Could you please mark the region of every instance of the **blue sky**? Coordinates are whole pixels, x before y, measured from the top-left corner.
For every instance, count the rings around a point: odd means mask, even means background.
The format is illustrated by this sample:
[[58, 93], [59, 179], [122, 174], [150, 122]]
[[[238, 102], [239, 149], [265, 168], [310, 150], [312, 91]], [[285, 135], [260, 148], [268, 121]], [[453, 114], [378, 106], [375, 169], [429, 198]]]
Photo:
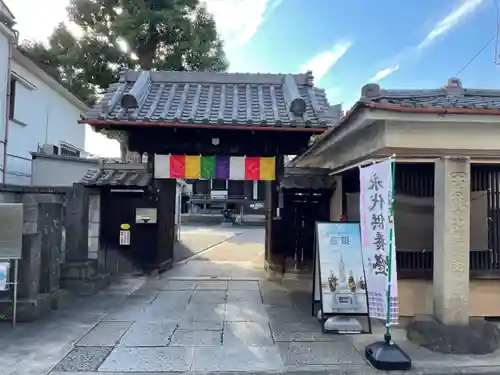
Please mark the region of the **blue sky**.
[[[500, 5], [500, 0], [249, 0], [206, 0], [208, 8], [214, 15], [221, 35], [225, 41], [231, 71], [250, 72], [303, 72], [309, 69], [314, 72], [317, 85], [326, 89], [332, 105], [343, 101], [346, 110], [358, 99], [361, 87], [368, 82], [377, 82], [384, 88], [436, 88], [444, 85], [447, 79], [457, 74], [497, 32], [497, 9]], [[46, 38], [54, 26], [65, 18], [64, 9], [69, 0], [4, 0], [15, 14], [22, 38]], [[496, 38], [486, 48], [459, 76], [465, 87], [484, 88], [500, 88], [500, 73], [494, 61]], [[46, 15], [43, 24], [39, 20], [39, 14]]]
[[[327, 89], [331, 102], [343, 102], [348, 106], [358, 99], [361, 87], [371, 81], [376, 81], [384, 88], [436, 88], [445, 84], [446, 80], [463, 68], [496, 33], [497, 19], [495, 0], [378, 0], [283, 0], [276, 8], [269, 12], [252, 38], [243, 45], [228, 47], [231, 70], [244, 71], [279, 72], [300, 71], [310, 67], [315, 73], [317, 85]], [[465, 87], [500, 87], [500, 72], [495, 65], [494, 54], [496, 39], [459, 75]]]

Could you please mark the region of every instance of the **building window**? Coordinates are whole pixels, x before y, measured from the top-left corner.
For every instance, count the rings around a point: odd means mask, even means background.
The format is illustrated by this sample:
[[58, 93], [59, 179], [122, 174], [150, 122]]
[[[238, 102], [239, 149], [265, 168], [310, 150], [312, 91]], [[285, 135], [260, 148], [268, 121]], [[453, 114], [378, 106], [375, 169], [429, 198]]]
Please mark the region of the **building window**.
[[16, 83], [17, 81], [13, 78], [12, 77], [10, 83], [9, 102], [9, 119], [14, 119], [15, 108], [16, 90]]
[[66, 146], [65, 145], [61, 145], [60, 148], [60, 154], [63, 156], [80, 157], [80, 151]]

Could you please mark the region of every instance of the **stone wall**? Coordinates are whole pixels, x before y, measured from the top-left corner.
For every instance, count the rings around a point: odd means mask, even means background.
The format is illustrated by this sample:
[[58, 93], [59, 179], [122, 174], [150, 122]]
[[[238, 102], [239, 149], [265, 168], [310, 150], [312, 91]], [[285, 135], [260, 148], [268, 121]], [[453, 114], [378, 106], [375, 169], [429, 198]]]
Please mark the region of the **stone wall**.
[[[75, 294], [88, 295], [96, 293], [109, 285], [109, 276], [99, 272], [98, 262], [99, 252], [100, 200], [99, 192], [77, 184], [71, 187], [0, 186], [0, 203], [23, 203], [23, 212], [22, 258], [19, 263], [18, 314], [18, 321], [33, 321], [50, 310], [58, 307], [67, 300], [69, 291]], [[0, 319], [11, 318], [11, 291], [0, 292]]]
[[[60, 290], [60, 273], [61, 265], [65, 256], [64, 236], [65, 232], [65, 208], [68, 195], [72, 189], [64, 188], [1, 186], [0, 191], [0, 203], [20, 203], [24, 205], [22, 258], [19, 263], [18, 308], [18, 321], [28, 321], [36, 319], [52, 308], [56, 308], [65, 300], [66, 294]], [[0, 297], [0, 318], [10, 318], [11, 312], [10, 292], [1, 292]]]

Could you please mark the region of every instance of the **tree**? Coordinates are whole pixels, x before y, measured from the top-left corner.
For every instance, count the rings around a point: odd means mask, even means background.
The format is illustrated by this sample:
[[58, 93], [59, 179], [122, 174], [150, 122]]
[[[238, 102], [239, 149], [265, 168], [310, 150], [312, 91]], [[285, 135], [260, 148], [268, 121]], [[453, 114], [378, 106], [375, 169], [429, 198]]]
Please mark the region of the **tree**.
[[47, 46], [39, 42], [23, 42], [19, 49], [71, 91], [90, 104], [95, 103], [96, 95], [118, 80], [120, 70], [125, 67], [139, 69], [188, 71], [226, 71], [227, 65], [222, 42], [218, 36], [214, 19], [197, 0], [72, 0], [67, 10], [70, 21], [80, 27], [82, 35], [78, 38], [73, 35], [65, 24], [58, 25], [49, 39]]

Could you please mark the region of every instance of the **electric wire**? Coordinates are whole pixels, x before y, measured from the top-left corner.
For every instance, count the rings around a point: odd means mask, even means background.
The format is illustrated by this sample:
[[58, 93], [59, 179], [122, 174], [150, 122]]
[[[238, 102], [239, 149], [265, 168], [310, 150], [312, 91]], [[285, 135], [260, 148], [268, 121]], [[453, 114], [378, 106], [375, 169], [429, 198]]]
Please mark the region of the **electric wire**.
[[493, 40], [496, 40], [495, 46], [495, 50], [494, 65], [498, 65], [498, 48], [500, 29], [500, 5], [499, 0], [495, 0], [496, 10], [496, 32], [478, 52], [454, 75], [457, 76], [463, 72], [481, 53], [490, 45]]

